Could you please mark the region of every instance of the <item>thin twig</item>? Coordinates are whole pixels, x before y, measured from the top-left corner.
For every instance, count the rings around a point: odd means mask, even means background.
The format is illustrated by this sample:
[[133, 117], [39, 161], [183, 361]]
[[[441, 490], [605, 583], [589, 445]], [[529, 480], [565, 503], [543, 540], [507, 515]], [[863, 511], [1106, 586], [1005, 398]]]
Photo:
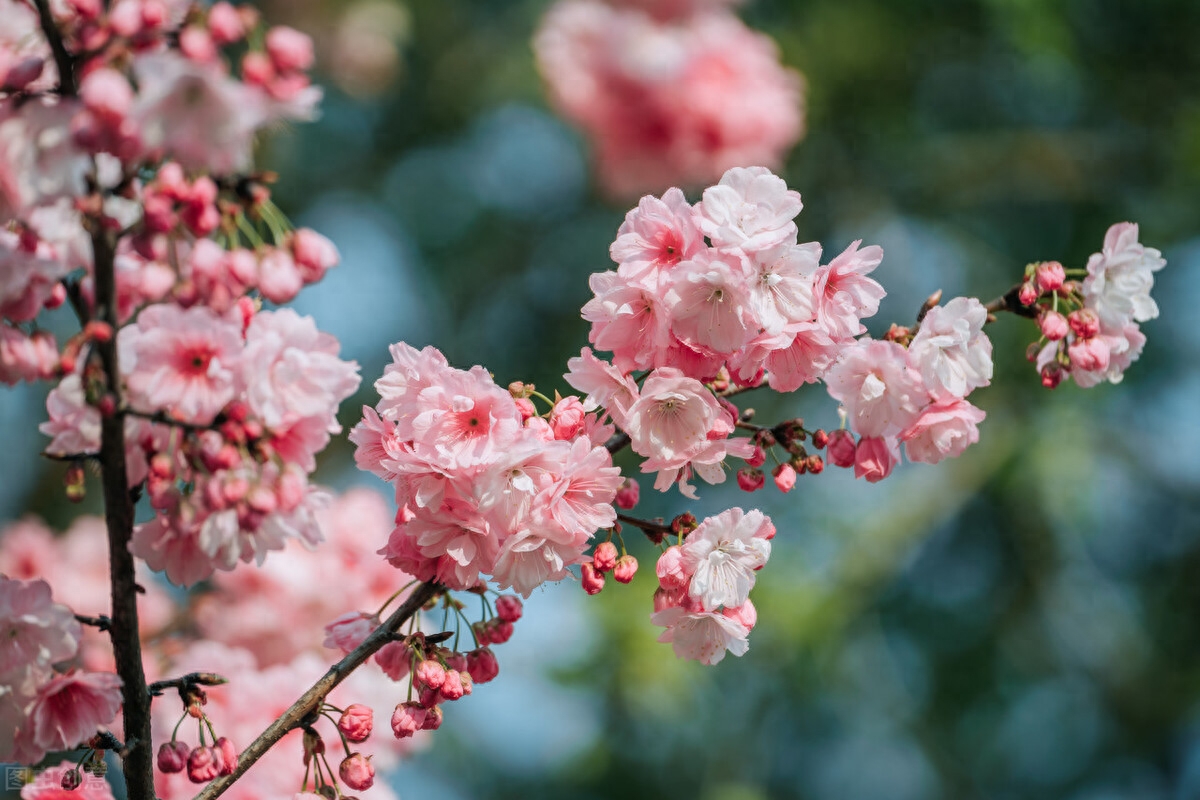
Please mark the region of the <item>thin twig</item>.
[[75, 614], [75, 619], [82, 624], [98, 628], [102, 633], [111, 630], [112, 624], [112, 620], [106, 615], [90, 616], [79, 614]]
[[670, 525], [665, 523], [641, 519], [624, 514], [617, 513], [617, 519], [620, 521], [632, 526], [640, 529], [648, 535], [655, 534], [660, 534], [669, 535], [675, 533]]
[[232, 774], [215, 779], [197, 795], [193, 800], [214, 800], [227, 790], [256, 762], [290, 731], [303, 726], [320, 708], [328, 694], [350, 674], [382, 647], [392, 640], [392, 634], [432, 598], [444, 591], [444, 587], [434, 583], [421, 583], [401, 605], [352, 652], [333, 666], [281, 716], [275, 721], [239, 755], [237, 768]]
[[228, 683], [227, 679], [217, 674], [209, 672], [192, 672], [178, 678], [158, 681], [151, 683], [148, 687], [148, 693], [152, 696], [160, 696], [166, 689], [173, 688], [182, 690], [197, 686], [218, 686]]

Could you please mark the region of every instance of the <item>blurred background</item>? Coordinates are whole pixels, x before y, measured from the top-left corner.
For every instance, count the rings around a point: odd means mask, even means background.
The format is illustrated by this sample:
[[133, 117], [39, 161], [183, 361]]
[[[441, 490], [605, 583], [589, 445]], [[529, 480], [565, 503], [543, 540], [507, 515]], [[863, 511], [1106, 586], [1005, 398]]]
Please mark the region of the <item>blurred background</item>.
[[[821, 241], [828, 257], [859, 238], [886, 251], [876, 277], [890, 293], [870, 330], [908, 321], [933, 289], [991, 299], [1011, 285], [1027, 262], [1053, 259], [1081, 268], [1114, 221], [1138, 221], [1143, 243], [1161, 248], [1168, 262], [1155, 287], [1162, 317], [1143, 326], [1150, 343], [1122, 386], [1045, 391], [1023, 355], [1034, 328], [1012, 317], [990, 327], [997, 367], [993, 386], [971, 397], [989, 413], [979, 445], [939, 468], [907, 464], [881, 485], [867, 485], [841, 469], [801, 478], [790, 495], [704, 486], [696, 515], [755, 504], [773, 517], [780, 532], [754, 595], [760, 618], [747, 655], [710, 668], [677, 661], [649, 622], [653, 552], [643, 546], [639, 579], [590, 599], [572, 582], [537, 591], [512, 642], [498, 649], [501, 677], [448, 711], [445, 727], [393, 777], [401, 798], [639, 798], [889, 800], [1038, 798], [1136, 800], [1200, 798], [1200, 345], [1195, 335], [1200, 288], [1200, 2], [1181, 0], [747, 0], [742, 18], [779, 41], [783, 60], [807, 78], [807, 136], [788, 157], [783, 176], [806, 198], [799, 238]], [[363, 367], [364, 391], [344, 408], [343, 423], [354, 424], [394, 341], [437, 345], [455, 365], [485, 364], [502, 384], [519, 379], [564, 390], [565, 363], [587, 340], [580, 314], [589, 273], [610, 268], [606, 250], [628, 206], [598, 193], [584, 138], [549, 110], [528, 42], [548, 4], [540, 0], [279, 0], [263, 5], [268, 18], [314, 34], [326, 96], [320, 121], [280, 133], [263, 146], [264, 164], [282, 174], [276, 198], [292, 218], [333, 238], [344, 262], [297, 301]], [[9, 455], [0, 469], [0, 512], [6, 520], [31, 511], [62, 527], [80, 510], [62, 502], [60, 465], [30, 461], [42, 446], [45, 385], [0, 393], [0, 418]], [[788, 396], [752, 395], [761, 421], [803, 415], [815, 426], [836, 427], [834, 403], [813, 388]], [[381, 485], [356, 471], [344, 439], [327, 450], [318, 478], [332, 486]], [[643, 480], [642, 516], [673, 515], [685, 507], [678, 494], [657, 496]]]

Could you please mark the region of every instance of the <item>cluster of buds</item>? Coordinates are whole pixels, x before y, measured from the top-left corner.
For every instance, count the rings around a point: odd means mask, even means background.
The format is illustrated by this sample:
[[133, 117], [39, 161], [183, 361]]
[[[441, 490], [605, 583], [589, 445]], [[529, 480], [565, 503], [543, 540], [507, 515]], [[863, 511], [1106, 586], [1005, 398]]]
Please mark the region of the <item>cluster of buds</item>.
[[[765, 484], [765, 474], [764, 467], [770, 455], [776, 464], [771, 470], [773, 481], [780, 491], [786, 493], [791, 491], [799, 475], [808, 474], [820, 474], [824, 469], [824, 461], [820, 455], [809, 453], [804, 444], [808, 440], [817, 451], [825, 447], [830, 437], [822, 429], [811, 431], [805, 429], [803, 420], [799, 418], [782, 422], [771, 428], [757, 427], [751, 438], [754, 445], [754, 451], [745, 461], [747, 466], [737, 472], [737, 482], [742, 491], [751, 492], [761, 489]], [[754, 412], [748, 408], [742, 415], [742, 425], [749, 425]], [[775, 451], [776, 446], [786, 453], [785, 459], [780, 459]]]
[[614, 579], [619, 583], [627, 584], [632, 581], [638, 569], [637, 559], [625, 551], [624, 541], [620, 539], [620, 526], [616, 525], [613, 529], [621, 543], [620, 553], [611, 539], [598, 543], [595, 547], [590, 561], [585, 561], [581, 566], [581, 586], [588, 595], [598, 594], [606, 585], [606, 573], [611, 572]]
[[[208, 697], [202, 687], [184, 680], [179, 691], [185, 707], [180, 724], [189, 717], [197, 721], [199, 745], [193, 747], [178, 739], [174, 733], [171, 740], [162, 744], [157, 753], [157, 766], [160, 771], [167, 774], [185, 772], [192, 783], [206, 783], [218, 777], [233, 774], [238, 767], [238, 751], [229, 738], [217, 736], [213, 724], [203, 709]], [[213, 744], [207, 744], [209, 736]], [[179, 732], [177, 723], [175, 733]]]
[[[325, 743], [316, 729], [310, 726], [303, 729], [303, 757], [305, 772], [301, 793], [297, 797], [313, 796], [335, 800], [339, 798], [352, 799], [343, 794], [337, 784], [339, 779], [348, 788], [354, 791], [365, 791], [374, 785], [375, 770], [370, 757], [351, 749], [349, 744], [365, 742], [371, 735], [373, 728], [373, 714], [370, 708], [359, 704], [354, 704], [342, 710], [326, 704], [319, 713], [332, 719], [331, 712], [341, 714], [336, 723], [345, 756], [341, 761], [335, 774], [327, 756]], [[314, 786], [310, 793], [308, 788], [310, 777]]]
[[[523, 612], [522, 601], [516, 595], [498, 595], [493, 606], [487, 599], [488, 589], [481, 585], [471, 592], [479, 597], [483, 611], [482, 618], [472, 623], [465, 617], [465, 604], [447, 592], [429, 601], [422, 613], [429, 616], [439, 608], [443, 610], [444, 623], [454, 616], [456, 632], [429, 634], [415, 630], [385, 645], [376, 653], [375, 662], [395, 682], [408, 681], [407, 700], [396, 705], [391, 720], [392, 731], [398, 739], [410, 738], [420, 730], [438, 730], [443, 718], [442, 703], [454, 701], [472, 693], [474, 686], [492, 681], [499, 674], [499, 664], [490, 646], [508, 641]], [[336, 648], [347, 654], [359, 646], [379, 625], [381, 610], [377, 613], [352, 612], [326, 625], [326, 647]], [[372, 729], [370, 709], [353, 704], [343, 712], [336, 725], [346, 742], [366, 741]], [[366, 788], [358, 784], [370, 773], [369, 761], [347, 750], [347, 757], [339, 771], [344, 782], [356, 790]], [[461, 624], [467, 622], [474, 649], [463, 651], [459, 647]], [[452, 639], [452, 647], [444, 645]]]

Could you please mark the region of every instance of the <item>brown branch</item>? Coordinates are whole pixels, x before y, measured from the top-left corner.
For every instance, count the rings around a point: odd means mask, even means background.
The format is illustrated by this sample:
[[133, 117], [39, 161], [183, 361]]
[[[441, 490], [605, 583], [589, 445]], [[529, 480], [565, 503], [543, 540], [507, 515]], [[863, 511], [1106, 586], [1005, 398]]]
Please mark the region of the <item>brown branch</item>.
[[112, 620], [108, 617], [103, 615], [95, 616], [91, 616], [75, 614], [75, 619], [82, 624], [98, 628], [102, 632], [110, 631], [112, 626]]
[[186, 690], [196, 686], [218, 686], [228, 683], [227, 679], [222, 676], [209, 672], [192, 672], [177, 678], [157, 681], [148, 685], [148, 691], [151, 696], [158, 696], [168, 689], [173, 688], [181, 690]]
[[614, 454], [630, 444], [631, 440], [628, 434], [622, 431], [619, 431], [607, 441], [605, 446], [611, 454]]
[[[143, 668], [139, 631], [135, 563], [129, 547], [134, 525], [134, 502], [129, 489], [125, 452], [124, 420], [120, 414], [113, 414], [101, 419], [101, 449], [102, 481], [109, 549], [112, 611], [110, 633], [118, 675], [122, 680], [124, 739], [127, 749], [122, 760], [128, 800], [155, 800], [149, 696]], [[98, 224], [91, 235], [93, 250], [96, 316], [116, 330], [118, 326], [115, 269], [116, 236]], [[120, 375], [115, 335], [104, 342], [94, 342], [94, 353], [101, 363], [109, 392], [120, 402]]]
[[50, 9], [48, 0], [34, 0], [38, 12], [41, 29], [46, 37], [52, 51], [59, 74], [60, 92], [63, 96], [74, 97], [77, 93], [74, 68], [74, 57], [67, 51], [63, 41], [61, 32], [54, 20]]
[[189, 433], [196, 433], [221, 430], [218, 423], [202, 424], [190, 423], [176, 419], [163, 412], [144, 412], [128, 407], [120, 409], [121, 414], [140, 418], [151, 422], [178, 428]]
[[[617, 519], [627, 524], [640, 529], [649, 536], [652, 534], [661, 535], [670, 535], [674, 533], [671, 525], [665, 523], [641, 519], [624, 514], [617, 513]], [[661, 537], [655, 536], [651, 538], [659, 538]]]
[[237, 768], [232, 774], [215, 779], [197, 795], [194, 800], [213, 800], [222, 794], [287, 733], [306, 724], [319, 710], [328, 694], [350, 674], [382, 647], [393, 639], [392, 634], [431, 599], [445, 589], [436, 583], [421, 583], [401, 605], [352, 652], [333, 666], [282, 715], [239, 755]]

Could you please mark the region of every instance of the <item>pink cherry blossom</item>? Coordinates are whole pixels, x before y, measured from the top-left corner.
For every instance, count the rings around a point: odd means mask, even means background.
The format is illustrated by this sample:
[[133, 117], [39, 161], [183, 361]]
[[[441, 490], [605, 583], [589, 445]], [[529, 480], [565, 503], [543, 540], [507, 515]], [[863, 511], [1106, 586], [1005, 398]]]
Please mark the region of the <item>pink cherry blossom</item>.
[[570, 371], [563, 376], [568, 384], [585, 394], [584, 407], [590, 409], [602, 405], [618, 423], [623, 425], [628, 411], [639, 396], [638, 386], [631, 378], [612, 365], [597, 358], [589, 348], [582, 348], [580, 356], [568, 360], [567, 365]]
[[123, 328], [118, 337], [122, 368], [129, 392], [129, 401], [135, 408], [148, 413], [161, 412], [183, 421], [201, 424], [208, 424], [236, 394], [243, 346], [240, 324], [219, 316], [205, 307], [183, 309], [165, 303], [147, 308], [139, 315], [137, 324]]
[[879, 303], [886, 293], [881, 285], [867, 276], [879, 265], [883, 256], [882, 248], [874, 245], [859, 250], [860, 241], [855, 241], [827, 265], [819, 267], [814, 274], [813, 292], [817, 308], [817, 320], [834, 339], [856, 336], [866, 331], [860, 320], [872, 316], [878, 311]]
[[0, 317], [16, 322], [32, 321], [51, 297], [57, 282], [71, 271], [71, 267], [59, 261], [53, 248], [35, 238], [31, 241], [6, 230], [0, 230]]
[[926, 407], [914, 423], [900, 435], [899, 439], [905, 443], [905, 451], [910, 461], [934, 464], [947, 457], [958, 457], [968, 446], [977, 442], [979, 437], [977, 425], [982, 422], [987, 414], [959, 397], [948, 400], [943, 400]]
[[620, 265], [622, 276], [652, 290], [659, 285], [660, 275], [671, 270], [682, 261], [691, 259], [704, 248], [704, 241], [694, 221], [694, 212], [681, 190], [673, 187], [665, 192], [660, 199], [650, 195], [643, 197], [635, 208], [628, 212], [610, 249], [612, 260]]
[[30, 726], [35, 746], [47, 751], [57, 751], [73, 749], [94, 735], [99, 728], [112, 722], [121, 705], [121, 680], [114, 673], [100, 672], [74, 672], [55, 677], [40, 687], [30, 712]]
[[714, 665], [720, 662], [728, 652], [741, 657], [748, 649], [749, 629], [739, 621], [719, 612], [701, 611], [688, 611], [676, 605], [654, 613], [651, 618], [652, 624], [667, 628], [658, 638], [658, 642], [671, 643], [677, 657], [698, 661], [703, 664]]
[[799, 193], [788, 188], [785, 182], [765, 167], [734, 167], [725, 173], [718, 184], [705, 189], [702, 200], [697, 206], [697, 223], [714, 247], [736, 249], [746, 254], [757, 253], [782, 244], [795, 241], [796, 227], [793, 219], [801, 212], [803, 205]]
[[671, 342], [669, 333], [671, 318], [664, 299], [655, 288], [649, 288], [619, 272], [594, 273], [588, 281], [595, 296], [585, 304], [582, 310], [582, 317], [593, 324], [588, 339], [597, 349], [612, 352], [614, 364], [624, 372], [652, 367], [663, 361], [663, 354]]
[[872, 483], [880, 481], [889, 476], [894, 468], [899, 462], [899, 449], [895, 437], [874, 437], [864, 436], [859, 442], [856, 450], [854, 466], [856, 478], [863, 478]]
[[909, 360], [921, 374], [928, 391], [938, 399], [963, 398], [974, 389], [989, 385], [992, 375], [992, 344], [982, 329], [987, 319], [987, 311], [977, 299], [958, 297], [943, 306], [935, 306], [928, 311], [909, 347]]
[[335, 415], [340, 404], [357, 389], [360, 381], [357, 364], [338, 359], [339, 344], [336, 338], [318, 330], [311, 317], [302, 317], [290, 309], [256, 313], [246, 331], [246, 343], [240, 366], [248, 405], [258, 420], [271, 429], [282, 434], [290, 430], [302, 430], [307, 434], [300, 446], [289, 451], [292, 460], [308, 472], [315, 468], [315, 454], [325, 447], [331, 434], [342, 431]]
[[864, 436], [876, 437], [897, 434], [912, 423], [921, 409], [928, 401], [928, 394], [918, 373], [909, 366], [906, 349], [893, 342], [863, 339], [843, 352], [842, 359], [827, 372], [825, 380], [830, 395], [843, 405], [854, 430]]
[[698, 351], [720, 355], [731, 355], [750, 341], [762, 326], [751, 301], [750, 290], [752, 275], [739, 258], [722, 258], [711, 250], [705, 250], [689, 261], [681, 263], [676, 269], [675, 278], [665, 298], [669, 313], [672, 332], [685, 343]]
[[1111, 226], [1106, 234], [1102, 251], [1091, 256], [1087, 265], [1088, 276], [1083, 282], [1083, 292], [1089, 306], [1097, 311], [1107, 327], [1118, 329], [1131, 322], [1142, 322], [1158, 317], [1158, 306], [1149, 294], [1153, 286], [1153, 273], [1161, 269], [1166, 263], [1159, 250], [1143, 246], [1138, 240], [1139, 229], [1136, 223], [1121, 223]]
[[138, 94], [131, 115], [137, 124], [147, 148], [173, 159], [189, 169], [207, 169], [220, 174], [249, 169], [251, 162], [251, 147], [255, 131], [269, 120], [269, 113], [263, 98], [251, 88], [229, 76], [218, 63], [199, 63], [170, 50], [138, 56], [132, 65], [138, 85]]
[[0, 576], [0, 682], [11, 684], [30, 672], [46, 671], [54, 663], [71, 658], [77, 651], [82, 629], [70, 609], [52, 600], [50, 587], [45, 581], [37, 580], [26, 582]]
[[714, 517], [706, 518], [686, 539], [682, 547], [682, 569], [691, 576], [688, 594], [705, 609], [714, 610], [727, 606], [735, 607], [744, 604], [755, 582], [755, 571], [764, 566], [770, 556], [770, 537], [774, 535], [774, 528], [769, 519], [759, 511], [744, 512], [739, 508], [732, 508]]
[[583, 128], [594, 147], [597, 176], [610, 194], [632, 194], [665, 186], [709, 182], [731, 167], [747, 164], [776, 164], [803, 132], [802, 82], [797, 74], [780, 66], [777, 48], [769, 38], [749, 30], [735, 15], [715, 9], [672, 19], [653, 17], [635, 8], [618, 9], [595, 0], [571, 0], [553, 5], [533, 41], [539, 67], [559, 112]]

